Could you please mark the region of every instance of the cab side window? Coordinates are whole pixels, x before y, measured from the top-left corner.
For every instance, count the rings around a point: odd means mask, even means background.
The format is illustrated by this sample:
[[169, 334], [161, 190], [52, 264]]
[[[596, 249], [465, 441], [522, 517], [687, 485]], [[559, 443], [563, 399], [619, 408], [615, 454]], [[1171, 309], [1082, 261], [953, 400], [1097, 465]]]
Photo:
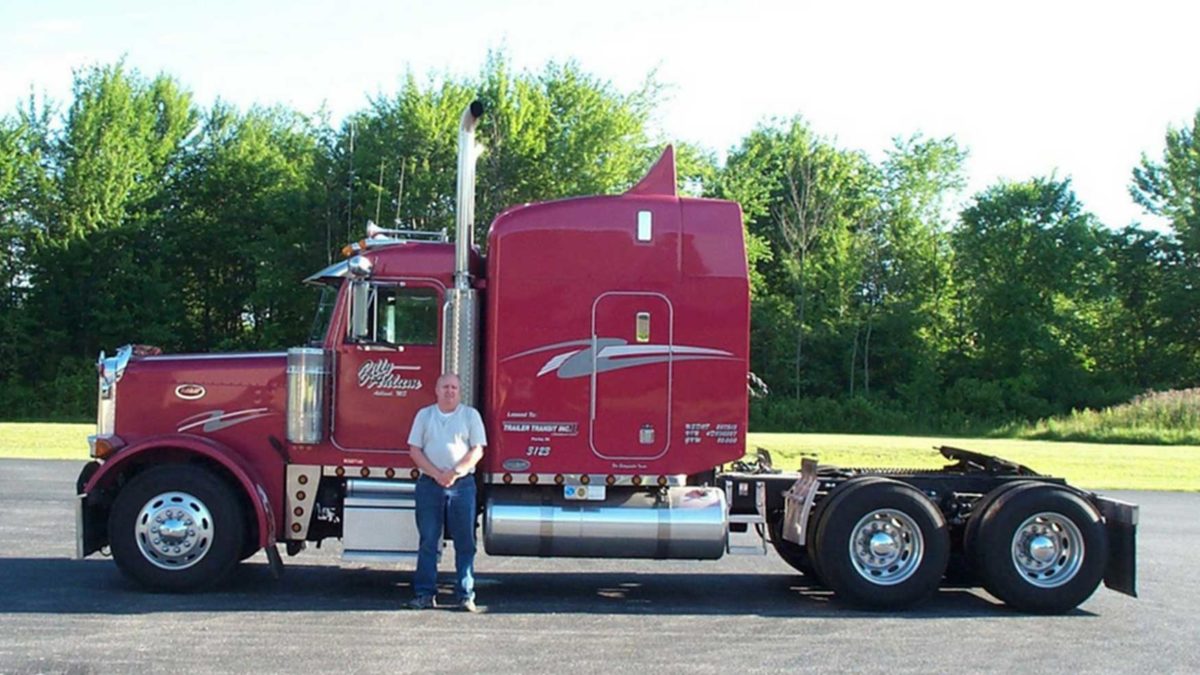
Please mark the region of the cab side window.
[[408, 288], [396, 286], [376, 286], [371, 289], [370, 306], [368, 313], [367, 342], [390, 345], [436, 345], [438, 337], [439, 298], [435, 290], [426, 288]]

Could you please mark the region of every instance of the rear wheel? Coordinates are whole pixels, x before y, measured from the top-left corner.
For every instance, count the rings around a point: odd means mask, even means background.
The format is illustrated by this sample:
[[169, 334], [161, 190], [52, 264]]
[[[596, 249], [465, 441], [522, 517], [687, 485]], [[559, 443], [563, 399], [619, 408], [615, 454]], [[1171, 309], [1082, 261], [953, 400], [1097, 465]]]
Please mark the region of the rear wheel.
[[226, 483], [204, 468], [192, 465], [168, 465], [149, 469], [132, 480], [118, 493], [111, 509], [108, 529], [113, 557], [122, 573], [136, 582], [155, 590], [186, 591], [213, 584], [225, 576], [239, 560], [244, 540], [243, 516], [235, 494]]
[[1102, 579], [1108, 552], [1107, 535], [1100, 515], [1094, 506], [1072, 491], [1058, 485], [1034, 485], [1020, 490], [1014, 489], [997, 499], [983, 515], [979, 525], [973, 556], [978, 562], [985, 589], [1009, 605], [1019, 610], [1037, 613], [1063, 613], [1076, 607], [1093, 594]]
[[815, 535], [816, 553], [821, 573], [827, 585], [841, 597], [855, 604], [876, 609], [900, 608], [918, 602], [937, 589], [948, 564], [950, 544], [946, 523], [940, 511], [917, 489], [898, 481], [883, 479], [876, 482], [866, 483], [829, 504], [822, 516]]
[[782, 560], [805, 576], [811, 578], [815, 577], [812, 563], [805, 547], [783, 538], [782, 534], [783, 518], [783, 511], [773, 513], [768, 522], [771, 540], [774, 549]]
[[980, 523], [983, 519], [983, 514], [988, 511], [994, 502], [1012, 489], [1023, 489], [1042, 484], [1032, 481], [1025, 481], [1019, 480], [1001, 484], [984, 495], [973, 505], [971, 513], [963, 532], [962, 549], [968, 568], [965, 572], [965, 576], [975, 581], [982, 583], [982, 579], [978, 579], [982, 561], [977, 557], [978, 549], [975, 543]]
[[847, 480], [834, 488], [824, 499], [816, 504], [813, 509], [807, 525], [805, 537], [806, 541], [805, 547], [812, 572], [812, 577], [821, 584], [828, 585], [823, 576], [820, 567], [819, 545], [817, 539], [818, 526], [824, 516], [825, 512], [848, 495], [865, 486], [889, 480], [879, 476], [859, 476]]

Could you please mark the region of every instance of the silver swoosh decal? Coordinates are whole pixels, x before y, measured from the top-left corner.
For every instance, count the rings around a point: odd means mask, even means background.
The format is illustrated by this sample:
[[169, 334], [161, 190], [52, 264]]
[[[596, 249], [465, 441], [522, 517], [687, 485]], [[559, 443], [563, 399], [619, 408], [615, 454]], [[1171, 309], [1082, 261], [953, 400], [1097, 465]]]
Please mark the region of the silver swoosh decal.
[[504, 361], [563, 348], [578, 347], [551, 357], [538, 371], [537, 378], [553, 372], [560, 380], [589, 376], [594, 372], [599, 373], [674, 361], [709, 360], [725, 360], [737, 358], [730, 352], [716, 349], [683, 345], [665, 345], [661, 344], [629, 345], [626, 340], [617, 338], [597, 338], [594, 342], [590, 340], [577, 340], [558, 343], [532, 349], [507, 357]]
[[186, 418], [180, 421], [177, 431], [182, 432], [201, 425], [204, 433], [210, 433], [248, 421], [272, 415], [268, 408], [254, 408], [226, 413], [222, 410], [216, 410], [203, 413]]

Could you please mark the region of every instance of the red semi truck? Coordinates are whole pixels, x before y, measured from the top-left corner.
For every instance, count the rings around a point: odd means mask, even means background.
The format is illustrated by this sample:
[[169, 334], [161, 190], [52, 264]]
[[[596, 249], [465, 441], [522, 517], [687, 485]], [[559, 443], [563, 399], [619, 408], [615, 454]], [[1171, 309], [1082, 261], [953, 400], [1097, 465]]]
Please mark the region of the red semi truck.
[[476, 150], [474, 130], [483, 108], [476, 102], [463, 113], [459, 135], [457, 242], [449, 243], [444, 234], [368, 228], [368, 237], [347, 247], [347, 258], [306, 279], [324, 291], [310, 344], [279, 353], [166, 355], [129, 346], [99, 360], [98, 420], [89, 462], [77, 480], [77, 556], [108, 550], [123, 573], [149, 588], [182, 591], [208, 586], [228, 574], [237, 562], [265, 548], [274, 570], [280, 568], [279, 544], [294, 556], [309, 543], [340, 537], [345, 559], [394, 561], [415, 559], [414, 466], [404, 443], [416, 410], [434, 401], [434, 381], [443, 370], [460, 373], [464, 400], [481, 408], [490, 443], [477, 472], [483, 544], [489, 555], [715, 560], [728, 552], [766, 553], [769, 544], [791, 565], [854, 604], [883, 608], [903, 607], [930, 595], [949, 573], [975, 581], [1015, 608], [1039, 612], [1068, 611], [1089, 597], [1101, 582], [1134, 595], [1137, 507], [1082, 491], [1002, 459], [942, 447], [949, 462], [941, 471], [828, 468], [806, 460], [798, 474], [737, 462], [746, 452], [749, 361], [749, 287], [741, 212], [736, 202], [679, 197], [670, 147], [644, 178], [624, 195], [577, 198], [511, 207], [492, 221], [486, 260], [471, 243]]

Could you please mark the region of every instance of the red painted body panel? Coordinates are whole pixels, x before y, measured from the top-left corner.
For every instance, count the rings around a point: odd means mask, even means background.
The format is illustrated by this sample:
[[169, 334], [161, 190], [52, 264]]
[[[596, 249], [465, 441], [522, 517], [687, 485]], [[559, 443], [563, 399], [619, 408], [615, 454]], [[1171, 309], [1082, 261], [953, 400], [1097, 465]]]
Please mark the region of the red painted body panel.
[[194, 455], [215, 461], [232, 474], [254, 507], [260, 547], [272, 545], [276, 542], [277, 520], [276, 509], [272, 509], [267, 493], [269, 489], [261, 474], [251, 465], [249, 458], [212, 439], [188, 434], [169, 434], [147, 438], [141, 442], [125, 448], [112, 460], [106, 463], [92, 476], [84, 487], [84, 492], [88, 493], [111, 482], [131, 462], [135, 462], [148, 455], [169, 452], [175, 457]]
[[[746, 444], [749, 314], [748, 280], [740, 208], [732, 202], [678, 198], [643, 182], [645, 193], [575, 199], [513, 208], [498, 216], [491, 228], [488, 262], [486, 416], [491, 446], [483, 462], [488, 472], [503, 472], [506, 460], [526, 460], [528, 473], [694, 474], [742, 456]], [[638, 212], [651, 212], [652, 240], [637, 242]], [[639, 313], [650, 319], [645, 342], [637, 340]]]
[[[740, 208], [732, 202], [677, 197], [673, 192], [674, 165], [667, 153], [645, 179], [626, 195], [582, 198], [512, 208], [496, 218], [491, 228], [489, 260], [473, 255], [472, 268], [482, 299], [481, 406], [491, 441], [481, 469], [499, 474], [507, 460], [527, 460], [527, 473], [696, 474], [742, 456], [745, 446], [749, 319], [748, 280]], [[186, 439], [202, 453], [241, 468], [269, 496], [277, 531], [282, 531], [286, 462], [310, 465], [361, 467], [412, 468], [405, 443], [415, 410], [434, 401], [433, 384], [441, 364], [440, 347], [385, 347], [347, 343], [347, 285], [345, 281], [324, 344], [333, 360], [326, 440], [313, 446], [286, 443], [286, 358], [284, 354], [210, 355], [133, 357], [117, 388], [116, 434], [131, 444], [112, 458], [96, 480], [112, 475], [126, 455]], [[373, 262], [373, 282], [434, 289], [441, 303], [452, 284], [454, 245], [423, 242], [373, 248], [362, 254]], [[393, 370], [412, 380], [403, 387], [383, 387], [369, 373]], [[638, 241], [639, 212], [650, 213], [651, 240]]]

